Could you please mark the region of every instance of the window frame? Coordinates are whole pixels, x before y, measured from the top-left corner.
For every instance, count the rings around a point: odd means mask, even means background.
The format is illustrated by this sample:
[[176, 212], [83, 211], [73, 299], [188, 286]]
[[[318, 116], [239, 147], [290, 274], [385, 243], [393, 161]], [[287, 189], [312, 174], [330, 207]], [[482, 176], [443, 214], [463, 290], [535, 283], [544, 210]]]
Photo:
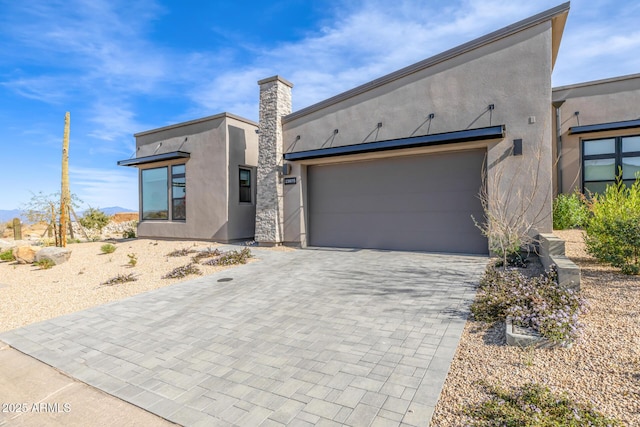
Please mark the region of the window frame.
[[[627, 185], [635, 179], [622, 179], [620, 172], [622, 169], [624, 158], [640, 158], [640, 151], [623, 152], [623, 139], [627, 138], [640, 137], [640, 134], [628, 134], [630, 135], [606, 136], [597, 138], [581, 139], [581, 189], [583, 194], [585, 194], [585, 184], [594, 183], [610, 183], [614, 184], [618, 183], [620, 178]], [[614, 176], [613, 180], [585, 180], [585, 162], [591, 160], [602, 160], [605, 159], [614, 159]], [[606, 139], [614, 139], [614, 152], [605, 154], [585, 155], [585, 143], [593, 141], [605, 140]]]
[[[161, 221], [182, 222], [186, 222], [186, 192], [187, 172], [186, 163], [175, 163], [173, 164], [165, 164], [161, 166], [140, 169], [140, 221]], [[167, 214], [166, 218], [145, 218], [144, 213], [144, 180], [143, 176], [145, 171], [163, 169], [165, 170], [166, 188], [166, 208]], [[184, 183], [185, 193], [184, 197], [178, 198], [174, 198], [174, 178], [184, 178]], [[176, 218], [176, 210], [174, 207], [174, 201], [180, 199], [184, 199], [184, 218]], [[184, 173], [174, 173], [173, 170], [177, 166], [184, 166]]]
[[[239, 203], [244, 204], [253, 204], [253, 183], [252, 168], [249, 167], [239, 166], [238, 171], [238, 199]], [[249, 175], [248, 185], [243, 185], [242, 172], [247, 171]], [[243, 200], [243, 188], [249, 188], [248, 195], [248, 200]]]

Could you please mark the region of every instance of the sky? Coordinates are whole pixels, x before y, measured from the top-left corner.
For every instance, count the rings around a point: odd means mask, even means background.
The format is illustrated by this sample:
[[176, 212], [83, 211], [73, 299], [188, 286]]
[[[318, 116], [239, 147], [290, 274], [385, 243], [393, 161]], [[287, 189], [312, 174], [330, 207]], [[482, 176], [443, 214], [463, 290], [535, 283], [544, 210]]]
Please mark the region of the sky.
[[[117, 161], [130, 158], [135, 151], [135, 133], [227, 111], [257, 121], [259, 88], [256, 81], [278, 74], [293, 83], [293, 111], [317, 102], [558, 5], [560, 0], [517, 1], [509, 0], [320, 0], [246, 1], [188, 0], [0, 0], [0, 155], [3, 179], [0, 188], [0, 210], [21, 208], [37, 193], [51, 194], [60, 190], [62, 143], [65, 111], [71, 114], [69, 159], [70, 187], [84, 206], [138, 208], [137, 169], [117, 166]], [[554, 86], [640, 73], [640, 3], [636, 0], [573, 0], [553, 76]]]

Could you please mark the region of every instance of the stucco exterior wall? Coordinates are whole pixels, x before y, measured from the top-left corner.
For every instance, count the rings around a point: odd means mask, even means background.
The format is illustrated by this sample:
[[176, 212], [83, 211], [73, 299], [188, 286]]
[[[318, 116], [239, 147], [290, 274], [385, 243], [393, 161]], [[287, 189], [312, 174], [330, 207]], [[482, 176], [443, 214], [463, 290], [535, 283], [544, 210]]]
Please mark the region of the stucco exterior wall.
[[[199, 239], [225, 241], [253, 236], [249, 230], [253, 223], [252, 206], [238, 206], [236, 197], [230, 204], [230, 193], [233, 189], [230, 177], [233, 169], [237, 170], [239, 164], [255, 165], [257, 158], [257, 142], [255, 136], [255, 124], [238, 120], [225, 114], [215, 116], [152, 131], [136, 134], [137, 158], [176, 151], [185, 151], [190, 153], [190, 159], [179, 159], [140, 165], [140, 170], [175, 164], [186, 163], [186, 220], [141, 220], [138, 226], [138, 236], [143, 237], [154, 237], [180, 239]], [[229, 132], [229, 128], [237, 129]]]
[[[488, 185], [502, 194], [517, 190], [525, 194], [535, 193], [534, 209], [526, 214], [538, 221], [537, 232], [551, 231], [551, 123], [549, 109], [551, 101], [552, 38], [551, 23], [547, 21], [404, 77], [309, 114], [291, 119], [284, 118], [284, 153], [414, 136], [463, 130], [501, 124], [506, 124], [506, 136], [503, 140], [480, 144], [488, 147]], [[306, 244], [306, 162], [292, 162], [292, 177], [296, 177], [298, 183], [284, 187], [284, 242]], [[424, 148], [422, 152], [464, 149], [478, 144], [452, 144], [435, 148]], [[511, 156], [510, 151], [515, 138], [523, 139], [523, 156]], [[393, 156], [400, 153], [391, 151], [378, 155]], [[427, 119], [430, 113], [436, 114], [432, 120]], [[496, 107], [492, 110], [487, 109], [490, 104]], [[326, 162], [338, 161], [333, 157]], [[518, 208], [515, 200], [512, 209]], [[482, 179], [478, 176], [478, 187]]]
[[[230, 239], [249, 239], [254, 237], [255, 229], [256, 199], [256, 168], [258, 161], [258, 137], [255, 131], [256, 127], [252, 125], [233, 120], [228, 120], [227, 130], [228, 150], [228, 192], [229, 196], [228, 205], [228, 235]], [[239, 198], [239, 167], [251, 169], [252, 195], [250, 203], [240, 203]]]
[[[593, 139], [625, 135], [640, 135], [640, 130], [623, 130], [573, 135], [569, 134], [570, 127], [640, 119], [640, 74], [610, 79], [553, 88], [553, 102], [565, 101], [561, 106], [561, 130], [562, 140], [561, 165], [562, 182], [559, 192], [564, 193], [571, 193], [576, 189], [581, 190], [582, 181], [581, 168], [581, 139]], [[555, 109], [552, 109], [554, 130], [556, 125], [555, 116]], [[554, 175], [554, 186], [558, 191], [556, 179]], [[580, 112], [577, 117], [574, 112]]]

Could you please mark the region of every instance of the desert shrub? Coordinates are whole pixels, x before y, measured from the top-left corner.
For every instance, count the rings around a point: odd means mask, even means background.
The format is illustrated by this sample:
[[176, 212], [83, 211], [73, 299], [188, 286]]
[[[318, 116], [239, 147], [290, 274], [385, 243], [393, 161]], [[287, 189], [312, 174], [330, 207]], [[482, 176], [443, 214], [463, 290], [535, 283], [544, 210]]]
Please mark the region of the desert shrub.
[[101, 232], [104, 227], [109, 223], [110, 219], [106, 214], [98, 209], [93, 208], [89, 208], [83, 215], [79, 220], [80, 224], [84, 227], [91, 230], [96, 230]]
[[199, 263], [202, 259], [215, 257], [219, 256], [223, 253], [218, 249], [213, 249], [207, 248], [206, 250], [202, 251], [198, 251], [195, 253], [197, 254], [192, 257], [192, 261], [195, 263]]
[[35, 263], [40, 269], [49, 269], [56, 265], [51, 259], [47, 258], [44, 258], [39, 261]]
[[138, 279], [132, 274], [134, 273], [131, 273], [127, 274], [119, 274], [116, 276], [100, 284], [106, 286], [111, 286], [124, 283], [136, 281]]
[[621, 270], [625, 274], [640, 274], [640, 177], [629, 188], [620, 181], [616, 184], [608, 186], [603, 194], [593, 194], [589, 204], [591, 214], [586, 222], [585, 229], [586, 233], [585, 240], [587, 251], [600, 261], [607, 263]]
[[129, 257], [128, 265], [132, 267], [135, 267], [137, 264], [138, 258], [137, 260], [137, 256], [135, 253], [134, 253], [127, 254], [128, 259]]
[[136, 238], [136, 232], [137, 222], [134, 222], [124, 230], [122, 236], [126, 239], [132, 238]]
[[0, 253], [0, 261], [14, 261], [15, 259], [13, 252], [11, 249], [8, 250]]
[[192, 263], [186, 265], [178, 267], [173, 270], [162, 277], [162, 279], [182, 278], [191, 275], [201, 275], [202, 273], [196, 264]]
[[493, 426], [516, 426], [520, 427], [553, 426], [579, 427], [584, 426], [602, 427], [623, 425], [620, 421], [606, 417], [588, 405], [576, 403], [565, 394], [554, 394], [545, 386], [533, 383], [529, 383], [517, 388], [506, 390], [498, 386], [492, 386], [484, 383], [485, 388], [490, 395], [489, 399], [466, 408], [465, 412], [473, 421], [472, 426], [484, 427]]
[[191, 249], [187, 248], [181, 248], [183, 249], [178, 249], [174, 250], [166, 255], [168, 257], [178, 257], [187, 256], [195, 252]]
[[551, 273], [531, 278], [523, 276], [519, 271], [513, 269], [501, 270], [489, 266], [480, 284], [480, 290], [470, 309], [475, 319], [489, 322], [504, 321], [507, 316], [511, 316], [514, 324], [539, 331], [540, 335], [554, 342], [565, 343], [575, 340], [579, 334], [580, 324], [577, 317], [583, 310], [584, 302], [574, 290], [563, 288], [557, 282], [557, 275], [554, 268]]
[[252, 255], [249, 248], [245, 248], [238, 252], [237, 250], [228, 251], [224, 253], [218, 257], [205, 262], [204, 264], [214, 266], [223, 266], [241, 264], [245, 264]]
[[100, 249], [103, 254], [109, 254], [113, 253], [116, 249], [116, 246], [112, 244], [108, 243], [102, 245]]
[[586, 220], [588, 215], [588, 211], [581, 194], [575, 192], [571, 194], [560, 194], [553, 200], [553, 229], [561, 230], [582, 227]]

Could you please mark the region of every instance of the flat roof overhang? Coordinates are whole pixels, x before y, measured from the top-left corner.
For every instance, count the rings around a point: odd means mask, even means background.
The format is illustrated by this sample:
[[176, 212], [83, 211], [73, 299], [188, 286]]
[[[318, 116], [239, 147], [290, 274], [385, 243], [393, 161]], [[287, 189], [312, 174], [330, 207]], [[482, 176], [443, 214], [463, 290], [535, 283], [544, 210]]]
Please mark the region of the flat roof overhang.
[[383, 151], [439, 145], [504, 138], [506, 128], [504, 124], [495, 126], [442, 133], [412, 137], [334, 147], [325, 148], [289, 153], [284, 153], [284, 159], [292, 161], [325, 158], [330, 157]]
[[190, 153], [181, 151], [176, 151], [154, 155], [118, 161], [117, 164], [120, 166], [136, 166], [144, 164], [152, 163], [183, 158], [190, 158]]
[[598, 132], [619, 130], [626, 129], [636, 128], [640, 128], [640, 119], [635, 119], [637, 120], [633, 120], [614, 122], [571, 127], [569, 129], [569, 134], [580, 134]]

